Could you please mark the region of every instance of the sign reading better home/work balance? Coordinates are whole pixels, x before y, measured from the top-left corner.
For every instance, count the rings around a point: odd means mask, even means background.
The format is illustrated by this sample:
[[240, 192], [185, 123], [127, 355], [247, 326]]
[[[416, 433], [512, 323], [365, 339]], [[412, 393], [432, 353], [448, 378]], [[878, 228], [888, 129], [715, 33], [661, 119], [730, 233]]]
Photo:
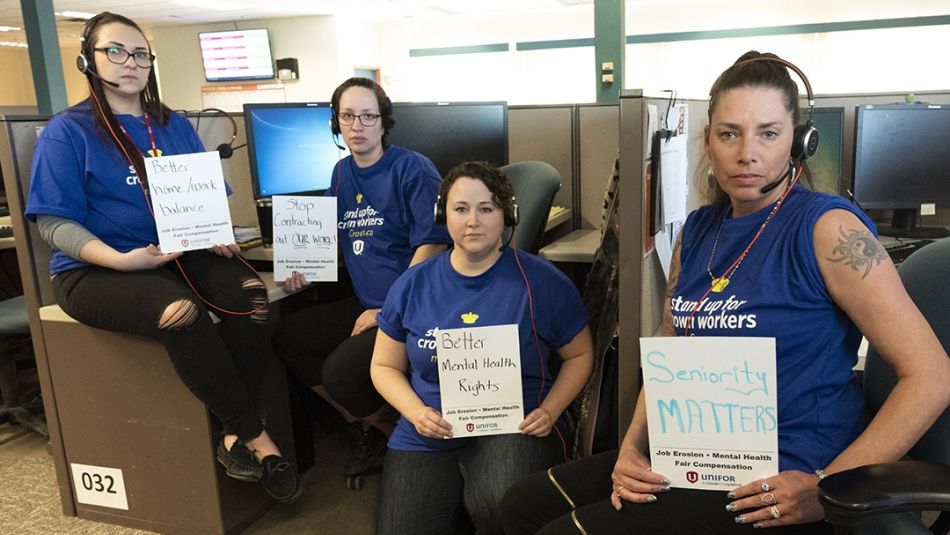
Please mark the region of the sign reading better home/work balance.
[[161, 250], [165, 253], [203, 249], [219, 244], [231, 244], [235, 242], [219, 154], [215, 151], [209, 152], [145, 158], [145, 164], [151, 201]]
[[666, 476], [674, 487], [697, 489], [728, 490], [757, 479], [772, 476], [778, 472], [778, 426], [774, 338], [712, 337], [662, 337], [640, 339], [652, 470]]
[[295, 272], [301, 273], [310, 282], [333, 282], [337, 280], [337, 197], [287, 196], [273, 196], [272, 201], [273, 243], [274, 253], [274, 280], [284, 280]]
[[443, 418], [451, 425], [454, 438], [519, 432], [518, 426], [524, 419], [521, 376], [521, 363], [518, 325], [505, 325], [437, 330], [435, 334]]

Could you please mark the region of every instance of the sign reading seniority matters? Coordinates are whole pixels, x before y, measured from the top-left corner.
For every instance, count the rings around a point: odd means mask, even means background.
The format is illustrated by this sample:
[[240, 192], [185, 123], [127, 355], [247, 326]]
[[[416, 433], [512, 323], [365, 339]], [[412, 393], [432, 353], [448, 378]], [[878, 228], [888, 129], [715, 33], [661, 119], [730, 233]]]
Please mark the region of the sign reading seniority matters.
[[652, 470], [669, 478], [673, 487], [715, 490], [728, 490], [757, 479], [772, 476], [778, 472], [778, 423], [776, 385], [775, 339], [743, 337], [660, 337], [640, 339]]
[[154, 213], [160, 248], [165, 253], [203, 249], [218, 244], [235, 244], [219, 152], [209, 152], [145, 158], [145, 164], [152, 206]]
[[274, 259], [273, 263], [275, 280], [284, 280], [295, 271], [303, 274], [309, 282], [334, 282], [338, 280], [337, 223], [337, 197], [289, 196], [275, 196], [272, 198], [273, 246]]
[[518, 325], [503, 325], [439, 330], [435, 334], [443, 418], [451, 425], [454, 438], [519, 432], [518, 426], [524, 419], [521, 376], [521, 363]]

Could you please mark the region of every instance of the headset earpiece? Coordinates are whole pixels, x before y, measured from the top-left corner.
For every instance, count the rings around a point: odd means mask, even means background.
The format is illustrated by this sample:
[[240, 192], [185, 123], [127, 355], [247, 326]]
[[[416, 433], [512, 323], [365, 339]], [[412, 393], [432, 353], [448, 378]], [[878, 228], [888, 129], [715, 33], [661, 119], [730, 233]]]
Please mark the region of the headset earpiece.
[[439, 195], [434, 206], [434, 224], [446, 225], [446, 208], [445, 204], [442, 199], [441, 195]]
[[809, 120], [804, 125], [800, 125], [795, 128], [791, 154], [792, 159], [799, 163], [815, 155], [818, 149], [820, 137], [818, 131], [814, 126], [813, 122]]
[[88, 58], [81, 52], [76, 59], [76, 65], [79, 72], [83, 74], [87, 74], [91, 68], [91, 64]]
[[519, 208], [517, 203], [515, 197], [512, 197], [512, 207], [511, 214], [506, 212], [504, 217], [504, 221], [505, 225], [509, 227], [513, 227], [517, 226], [519, 219]]
[[335, 136], [339, 136], [341, 133], [341, 129], [338, 120], [338, 114], [336, 109], [331, 105], [331, 117], [329, 122], [332, 135]]

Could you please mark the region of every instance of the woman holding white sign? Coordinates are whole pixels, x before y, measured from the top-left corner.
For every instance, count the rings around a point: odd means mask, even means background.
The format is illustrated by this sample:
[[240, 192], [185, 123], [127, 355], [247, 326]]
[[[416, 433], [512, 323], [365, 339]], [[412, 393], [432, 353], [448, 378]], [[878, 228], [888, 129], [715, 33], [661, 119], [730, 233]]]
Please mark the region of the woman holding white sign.
[[[704, 148], [709, 162], [710, 203], [689, 215], [673, 255], [663, 326], [666, 336], [775, 338], [777, 385], [778, 474], [737, 482], [730, 491], [690, 490], [691, 480], [673, 489], [667, 475], [651, 471], [651, 462], [670, 452], [651, 450], [645, 397], [642, 390], [631, 425], [617, 451], [602, 453], [531, 476], [510, 488], [503, 504], [507, 533], [632, 533], [657, 534], [706, 533], [748, 533], [754, 527], [795, 534], [832, 533], [817, 499], [817, 484], [824, 475], [862, 465], [900, 460], [950, 402], [950, 366], [942, 346], [905, 291], [895, 269], [873, 233], [874, 225], [860, 210], [839, 197], [811, 191], [797, 183], [807, 157], [817, 149], [817, 134], [810, 123], [799, 127], [799, 91], [787, 69], [793, 70], [803, 79], [811, 102], [811, 87], [797, 67], [773, 55], [749, 51], [717, 78], [711, 89]], [[865, 421], [863, 397], [853, 371], [862, 332], [892, 365], [899, 380], [888, 400], [870, 423]], [[679, 460], [696, 466], [692, 481], [710, 473], [711, 465], [742, 465], [742, 460], [689, 457]]]
[[[86, 75], [91, 96], [51, 119], [36, 143], [27, 216], [36, 221], [42, 236], [53, 248], [50, 269], [52, 286], [61, 309], [78, 321], [95, 327], [153, 338], [164, 345], [181, 380], [224, 425], [225, 433], [218, 445], [217, 456], [232, 478], [261, 482], [272, 498], [289, 503], [297, 499], [301, 489], [299, 475], [265, 430], [256, 403], [265, 358], [270, 354], [266, 287], [253, 271], [233, 258], [239, 251], [234, 243], [203, 250], [165, 254], [156, 246], [158, 238], [146, 184], [145, 157], [205, 152], [191, 123], [160, 102], [149, 43], [135, 21], [106, 11], [86, 21], [77, 66]], [[213, 308], [222, 321], [219, 329], [212, 324], [207, 308]], [[178, 455], [171, 444], [168, 455]]]
[[[549, 262], [502, 244], [503, 232], [517, 219], [512, 186], [502, 171], [490, 164], [477, 162], [456, 165], [441, 182], [436, 218], [446, 223], [455, 248], [412, 268], [396, 281], [381, 311], [371, 373], [377, 391], [402, 414], [389, 443], [377, 517], [378, 534], [425, 533], [455, 533], [467, 513], [480, 534], [503, 534], [498, 505], [506, 487], [523, 476], [563, 460], [566, 448], [558, 418], [584, 385], [592, 370], [592, 342], [582, 301], [574, 285]], [[445, 330], [493, 326], [508, 328], [513, 352], [495, 355], [483, 352], [486, 340], [475, 336], [446, 336]], [[465, 428], [455, 429], [442, 417], [443, 402], [449, 394], [471, 398], [471, 410], [458, 409]], [[508, 433], [474, 436], [495, 429], [494, 417], [516, 405], [524, 412]], [[515, 387], [522, 395], [510, 406], [484, 407], [479, 396]], [[520, 385], [500, 381], [492, 371], [507, 367], [520, 367]], [[471, 372], [470, 377], [440, 385], [440, 368]], [[552, 347], [563, 360], [557, 378], [552, 382], [546, 361]], [[449, 363], [442, 349], [461, 350], [462, 357]]]

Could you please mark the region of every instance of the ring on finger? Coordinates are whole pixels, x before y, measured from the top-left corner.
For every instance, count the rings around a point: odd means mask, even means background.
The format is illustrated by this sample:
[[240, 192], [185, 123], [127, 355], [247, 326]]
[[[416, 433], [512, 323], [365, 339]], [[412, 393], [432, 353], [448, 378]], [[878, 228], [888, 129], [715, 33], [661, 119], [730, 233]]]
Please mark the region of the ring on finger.
[[768, 484], [767, 480], [763, 480], [760, 487], [762, 492], [767, 492], [771, 490], [771, 486]]
[[773, 519], [779, 519], [781, 515], [781, 514], [777, 506], [778, 505], [771, 505], [769, 509], [771, 515]]
[[760, 495], [760, 499], [764, 504], [769, 505], [774, 505], [776, 502], [776, 500], [773, 492], [767, 492]]
[[615, 493], [616, 493], [617, 496], [620, 497], [621, 491], [624, 490], [624, 487], [620, 486], [618, 486]]

